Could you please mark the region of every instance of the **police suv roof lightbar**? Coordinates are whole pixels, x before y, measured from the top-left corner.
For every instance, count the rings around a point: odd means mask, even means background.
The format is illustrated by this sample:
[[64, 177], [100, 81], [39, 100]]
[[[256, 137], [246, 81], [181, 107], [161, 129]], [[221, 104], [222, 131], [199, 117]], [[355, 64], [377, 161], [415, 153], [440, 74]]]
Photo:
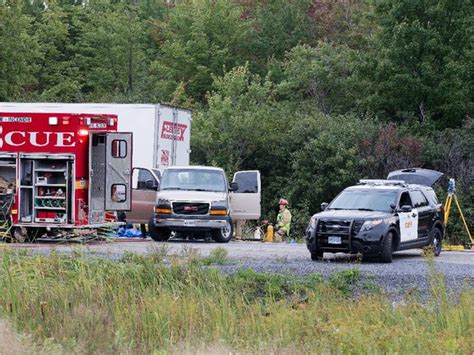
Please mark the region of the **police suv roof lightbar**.
[[401, 180], [393, 180], [373, 179], [360, 179], [359, 182], [360, 185], [398, 185], [402, 186], [406, 185], [405, 181]]

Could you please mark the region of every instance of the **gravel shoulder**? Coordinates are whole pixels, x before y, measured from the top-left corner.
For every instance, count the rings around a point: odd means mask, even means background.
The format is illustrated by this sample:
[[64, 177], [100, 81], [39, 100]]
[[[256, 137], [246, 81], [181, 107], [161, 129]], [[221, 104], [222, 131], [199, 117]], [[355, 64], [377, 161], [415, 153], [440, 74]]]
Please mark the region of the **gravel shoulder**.
[[[427, 262], [421, 250], [413, 250], [395, 253], [392, 264], [385, 264], [377, 262], [361, 262], [355, 258], [344, 254], [325, 254], [324, 260], [315, 262], [311, 260], [305, 245], [299, 244], [276, 243], [272, 244], [259, 242], [239, 241], [222, 244], [207, 242], [189, 242], [173, 241], [166, 243], [158, 243], [147, 240], [127, 241], [120, 240], [113, 242], [92, 243], [87, 245], [61, 244], [31, 244], [3, 245], [3, 248], [24, 249], [43, 254], [55, 250], [59, 252], [69, 253], [73, 251], [80, 251], [93, 255], [109, 257], [117, 260], [126, 252], [142, 254], [160, 251], [164, 247], [168, 255], [186, 255], [191, 251], [205, 257], [215, 248], [223, 248], [227, 250], [229, 262], [223, 265], [214, 266], [227, 273], [232, 273], [241, 268], [250, 268], [259, 272], [266, 272], [292, 274], [300, 276], [318, 273], [327, 278], [336, 271], [358, 268], [362, 276], [362, 283], [370, 283], [376, 285], [391, 294], [393, 299], [398, 300], [408, 293], [413, 294], [418, 294], [423, 298], [428, 297], [430, 292], [429, 269]], [[435, 260], [436, 271], [444, 274], [448, 291], [451, 295], [455, 296], [464, 288], [474, 288], [474, 252], [443, 252]]]

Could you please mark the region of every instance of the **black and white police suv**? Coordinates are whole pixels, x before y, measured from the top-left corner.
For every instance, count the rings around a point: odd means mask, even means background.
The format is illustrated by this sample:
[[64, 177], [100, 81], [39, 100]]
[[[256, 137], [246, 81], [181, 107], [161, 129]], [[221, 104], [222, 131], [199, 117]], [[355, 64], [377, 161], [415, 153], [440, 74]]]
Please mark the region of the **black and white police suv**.
[[329, 204], [325, 203], [321, 204], [322, 211], [312, 216], [306, 232], [306, 243], [312, 259], [316, 260], [322, 257], [324, 252], [336, 252], [359, 253], [366, 257], [377, 256], [384, 262], [388, 263], [392, 261], [392, 253], [396, 251], [429, 246], [433, 249], [434, 255], [438, 256], [441, 251], [441, 242], [444, 236], [445, 227], [443, 221], [443, 206], [439, 202], [434, 191], [431, 187], [443, 174], [433, 170], [414, 168], [396, 171], [389, 174], [387, 180], [360, 180], [359, 184], [346, 188]]

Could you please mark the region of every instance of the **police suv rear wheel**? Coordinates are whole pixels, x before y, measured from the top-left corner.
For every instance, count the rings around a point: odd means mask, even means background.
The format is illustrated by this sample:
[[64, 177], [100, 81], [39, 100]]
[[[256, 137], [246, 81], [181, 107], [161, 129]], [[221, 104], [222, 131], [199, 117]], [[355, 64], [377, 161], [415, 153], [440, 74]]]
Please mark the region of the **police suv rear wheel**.
[[439, 228], [434, 228], [433, 232], [432, 233], [432, 240], [431, 245], [433, 252], [434, 256], [436, 256], [436, 257], [440, 255], [442, 246], [442, 234]]
[[233, 235], [233, 226], [232, 221], [229, 216], [226, 222], [226, 226], [224, 228], [213, 230], [211, 232], [213, 240], [219, 243], [226, 243], [230, 241], [232, 239]]

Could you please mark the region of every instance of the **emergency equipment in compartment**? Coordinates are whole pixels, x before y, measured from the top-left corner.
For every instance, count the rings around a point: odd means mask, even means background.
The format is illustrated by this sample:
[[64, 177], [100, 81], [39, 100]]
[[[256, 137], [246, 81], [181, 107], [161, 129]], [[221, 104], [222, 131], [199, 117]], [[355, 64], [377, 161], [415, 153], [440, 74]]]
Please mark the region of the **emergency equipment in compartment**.
[[56, 229], [97, 228], [106, 224], [106, 211], [123, 211], [130, 210], [131, 202], [131, 161], [132, 133], [117, 133], [117, 115], [33, 113], [0, 113], [0, 199], [1, 203], [0, 226], [8, 224], [9, 228], [1, 228], [0, 233], [11, 232], [16, 239], [23, 237], [37, 235], [39, 231]]

